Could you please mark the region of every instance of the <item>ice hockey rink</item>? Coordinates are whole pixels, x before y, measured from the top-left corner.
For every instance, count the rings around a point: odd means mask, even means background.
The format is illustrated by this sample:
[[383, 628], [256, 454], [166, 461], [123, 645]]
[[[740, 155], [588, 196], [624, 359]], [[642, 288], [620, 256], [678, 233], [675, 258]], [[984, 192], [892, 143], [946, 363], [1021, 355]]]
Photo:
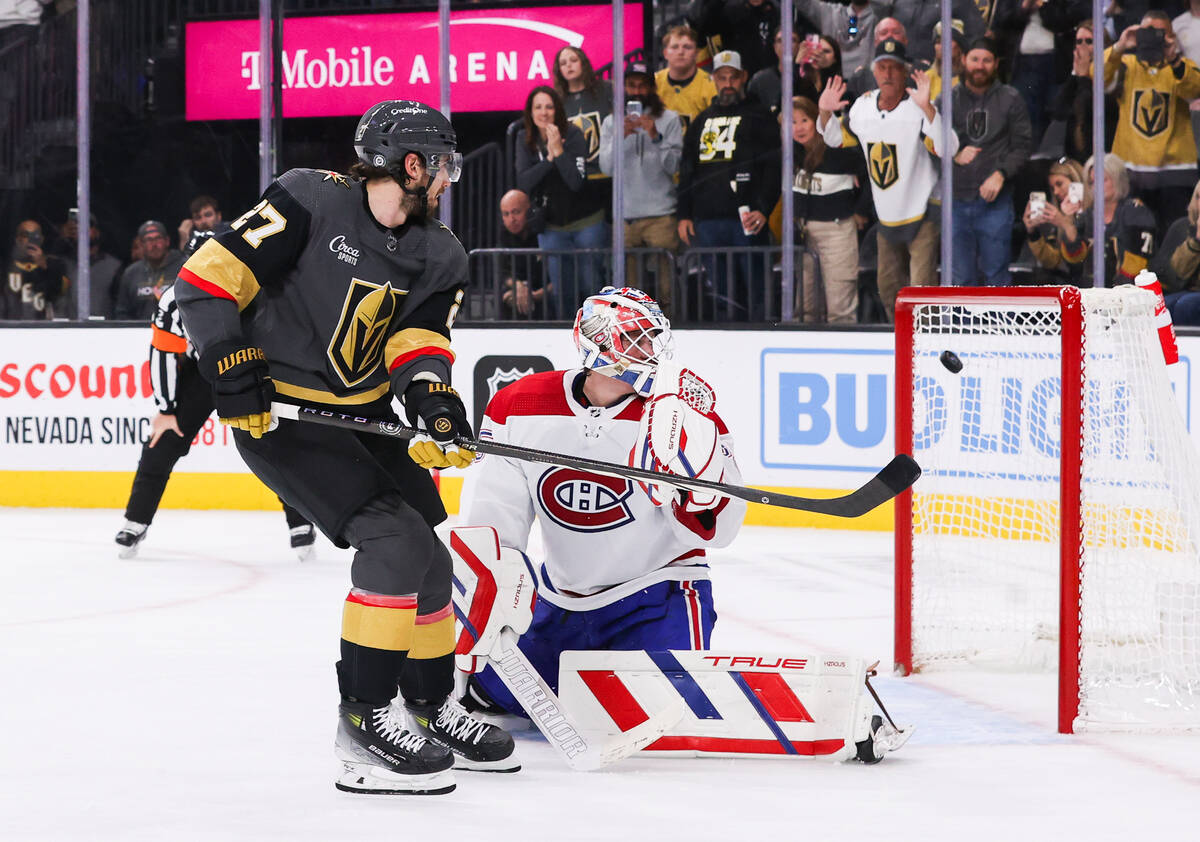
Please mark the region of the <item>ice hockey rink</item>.
[[[315, 559], [300, 564], [288, 548], [283, 516], [275, 513], [161, 511], [135, 560], [118, 560], [112, 540], [122, 518], [113, 510], [0, 509], [0, 648], [4, 675], [0, 838], [7, 840], [513, 840], [772, 839], [1071, 840], [1195, 838], [1200, 794], [1200, 737], [1174, 735], [1056, 735], [1052, 676], [953, 672], [899, 679], [885, 669], [875, 683], [896, 720], [918, 727], [910, 743], [875, 767], [813, 760], [629, 759], [595, 773], [570, 772], [535, 731], [516, 735], [524, 769], [515, 776], [459, 772], [456, 792], [440, 797], [353, 796], [334, 790], [335, 658], [350, 555], [320, 540]], [[730, 549], [713, 555], [711, 567], [719, 618], [713, 647], [865, 657], [890, 666], [892, 641], [892, 555], [890, 534], [746, 527]]]

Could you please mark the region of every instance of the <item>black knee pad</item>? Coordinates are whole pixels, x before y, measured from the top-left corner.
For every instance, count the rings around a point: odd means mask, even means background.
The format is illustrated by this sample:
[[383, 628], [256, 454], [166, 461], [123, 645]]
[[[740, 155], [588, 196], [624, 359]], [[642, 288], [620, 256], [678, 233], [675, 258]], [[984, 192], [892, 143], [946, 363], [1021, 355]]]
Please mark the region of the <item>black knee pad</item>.
[[[354, 587], [381, 594], [394, 595], [419, 593], [439, 554], [434, 550], [439, 546], [449, 565], [448, 555], [422, 516], [394, 493], [387, 493], [374, 498], [349, 518], [343, 532], [345, 538], [357, 550], [351, 569], [351, 580]], [[448, 589], [442, 605], [449, 601]]]

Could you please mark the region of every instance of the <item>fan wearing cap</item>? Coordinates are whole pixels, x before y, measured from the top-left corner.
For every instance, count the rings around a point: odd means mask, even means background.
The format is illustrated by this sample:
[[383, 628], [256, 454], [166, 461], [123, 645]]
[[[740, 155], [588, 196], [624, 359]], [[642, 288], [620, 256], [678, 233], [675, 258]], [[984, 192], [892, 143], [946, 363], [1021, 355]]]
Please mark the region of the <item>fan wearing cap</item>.
[[904, 43], [888, 38], [878, 44], [872, 68], [878, 89], [862, 94], [851, 106], [845, 123], [834, 114], [846, 106], [844, 81], [835, 76], [820, 95], [818, 125], [829, 147], [858, 143], [863, 151], [879, 224], [877, 230], [879, 294], [888, 316], [892, 317], [897, 291], [906, 285], [936, 285], [939, 250], [938, 218], [939, 188], [938, 156], [957, 152], [957, 140], [952, 137], [950, 150], [942, 150], [942, 120], [930, 100], [930, 77], [919, 69], [911, 73], [916, 89], [905, 88], [911, 72]]
[[963, 144], [954, 158], [953, 201], [954, 232], [952, 277], [955, 285], [1006, 285], [1010, 284], [1011, 234], [1015, 216], [1010, 183], [1032, 152], [1032, 132], [1027, 107], [1016, 89], [997, 80], [998, 55], [993, 41], [981, 38], [972, 44], [965, 57], [962, 81], [952, 89], [953, 126]]
[[[745, 99], [746, 75], [738, 52], [722, 51], [713, 58], [713, 80], [718, 90], [718, 98], [692, 121], [685, 136], [680, 167], [678, 234], [683, 243], [700, 247], [743, 247], [768, 244], [767, 217], [780, 195], [781, 181], [778, 159], [773, 157], [781, 142], [777, 123], [765, 105]], [[748, 259], [734, 259], [731, 272], [725, 261], [710, 260], [709, 276], [713, 279], [717, 299], [733, 309], [719, 315], [755, 321], [764, 318], [765, 298], [762, 290], [752, 286], [762, 278], [752, 277]]]
[[[676, 210], [677, 204], [676, 177], [682, 148], [682, 125], [678, 113], [666, 108], [657, 93], [653, 77], [647, 64], [639, 61], [627, 63], [625, 70], [626, 111], [620, 119], [623, 150], [622, 186], [625, 245], [630, 248], [654, 248], [673, 253], [678, 247]], [[670, 313], [673, 278], [669, 259], [665, 254], [652, 261], [658, 300], [664, 311]], [[607, 174], [613, 174], [613, 151], [617, 134], [611, 114], [602, 122], [600, 142], [600, 169]], [[631, 256], [627, 260], [626, 277], [642, 286], [647, 286], [638, 279], [650, 268], [647, 260]]]
[[173, 285], [183, 261], [182, 252], [172, 249], [169, 231], [163, 222], [148, 220], [140, 225], [137, 231], [137, 238], [142, 250], [142, 258], [128, 267], [122, 275], [118, 283], [113, 315], [115, 319], [149, 321], [157, 309], [159, 300], [165, 291]]
[[[354, 792], [439, 794], [454, 789], [452, 766], [514, 772], [513, 742], [503, 731], [473, 720], [449, 697], [453, 686], [454, 617], [451, 604], [451, 560], [433, 528], [447, 517], [428, 468], [466, 467], [475, 456], [465, 445], [473, 435], [462, 401], [451, 385], [451, 330], [468, 282], [466, 253], [457, 238], [434, 217], [442, 194], [462, 171], [455, 130], [446, 116], [419, 101], [389, 100], [372, 107], [359, 121], [352, 143], [358, 160], [348, 175], [316, 169], [291, 169], [270, 185], [259, 202], [191, 256], [180, 272], [176, 295], [184, 325], [199, 354], [199, 370], [213, 386], [217, 415], [232, 427], [237, 450], [255, 475], [339, 546], [356, 548], [343, 614], [337, 678], [341, 698], [335, 752], [340, 764], [336, 786]], [[395, 423], [394, 396], [420, 434], [408, 442], [290, 420], [272, 423], [272, 400]], [[404, 703], [391, 705], [399, 687]], [[415, 733], [403, 719], [407, 706]]]
[[[969, 46], [962, 32], [963, 25], [961, 20], [955, 19], [951, 23], [951, 87], [959, 83], [962, 73], [964, 56]], [[935, 25], [935, 36], [934, 43], [935, 59], [927, 71], [930, 78], [930, 93], [931, 101], [937, 103], [942, 89], [941, 71], [942, 67], [942, 56], [941, 21]]]

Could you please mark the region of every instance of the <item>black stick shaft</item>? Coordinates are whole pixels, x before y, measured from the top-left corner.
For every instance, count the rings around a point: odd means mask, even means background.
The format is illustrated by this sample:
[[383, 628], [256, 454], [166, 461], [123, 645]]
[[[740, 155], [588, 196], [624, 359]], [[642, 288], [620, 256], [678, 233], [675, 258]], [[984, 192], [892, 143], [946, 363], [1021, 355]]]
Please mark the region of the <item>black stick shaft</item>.
[[[737, 486], [708, 480], [687, 478], [645, 469], [490, 441], [461, 437], [455, 441], [459, 446], [479, 453], [574, 468], [600, 474], [722, 495], [761, 504], [840, 517], [853, 518], [864, 515], [908, 488], [920, 475], [920, 469], [910, 456], [900, 453], [874, 477], [858, 489], [844, 496], [831, 498], [807, 498], [788, 495], [751, 487]], [[406, 439], [414, 437], [419, 432], [402, 424], [312, 408], [273, 404], [273, 413], [283, 418]]]

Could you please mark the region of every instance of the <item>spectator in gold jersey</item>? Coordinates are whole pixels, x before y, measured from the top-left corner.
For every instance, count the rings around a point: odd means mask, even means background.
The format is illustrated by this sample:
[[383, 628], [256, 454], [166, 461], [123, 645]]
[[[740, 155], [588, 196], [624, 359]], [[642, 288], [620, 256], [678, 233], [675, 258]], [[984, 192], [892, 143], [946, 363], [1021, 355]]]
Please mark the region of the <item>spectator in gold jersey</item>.
[[697, 64], [699, 37], [696, 31], [687, 25], [678, 25], [669, 29], [662, 38], [663, 55], [668, 65], [655, 74], [655, 87], [664, 106], [680, 115], [684, 133], [692, 119], [711, 104], [718, 93], [709, 73], [702, 69]]

